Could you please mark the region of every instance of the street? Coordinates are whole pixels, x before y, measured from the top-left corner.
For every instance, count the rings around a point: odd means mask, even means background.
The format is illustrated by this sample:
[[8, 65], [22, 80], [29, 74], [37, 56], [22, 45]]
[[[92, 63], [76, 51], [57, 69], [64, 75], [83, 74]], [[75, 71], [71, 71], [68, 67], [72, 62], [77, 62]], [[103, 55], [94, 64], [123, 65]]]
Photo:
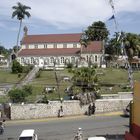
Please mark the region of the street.
[[19, 138], [18, 137], [23, 129], [35, 129], [36, 132], [39, 140], [73, 140], [74, 137], [79, 127], [81, 127], [83, 131], [83, 134], [84, 138], [90, 137], [98, 135], [104, 135], [108, 134], [111, 135], [120, 134], [124, 134], [126, 130], [130, 129], [129, 128], [128, 126], [129, 124], [129, 119], [121, 116], [85, 116], [87, 117], [82, 117], [62, 118], [48, 119], [39, 121], [35, 121], [23, 122], [25, 121], [20, 122], [16, 121], [11, 123], [9, 122], [7, 122], [5, 130], [5, 133], [2, 135], [0, 135], [0, 140], [16, 140]]

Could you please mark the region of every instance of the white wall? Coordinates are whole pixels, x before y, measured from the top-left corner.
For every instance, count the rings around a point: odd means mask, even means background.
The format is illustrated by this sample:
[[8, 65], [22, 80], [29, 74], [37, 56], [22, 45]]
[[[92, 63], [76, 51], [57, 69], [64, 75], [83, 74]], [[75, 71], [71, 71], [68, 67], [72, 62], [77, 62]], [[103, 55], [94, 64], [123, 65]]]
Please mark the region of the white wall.
[[[23, 104], [25, 105], [13, 104], [11, 106], [11, 118], [12, 120], [19, 119], [29, 119], [53, 117], [57, 117], [58, 115], [58, 110], [59, 110], [61, 105], [63, 106], [64, 114], [65, 116], [74, 115], [81, 115], [85, 114], [88, 110], [88, 105], [81, 106], [79, 101], [75, 100], [70, 100], [72, 101], [64, 101], [62, 104], [58, 101], [52, 101], [48, 104]], [[100, 100], [96, 100], [95, 104], [96, 108], [95, 114], [101, 113], [117, 111], [121, 111], [127, 106], [131, 99], [104, 99]]]

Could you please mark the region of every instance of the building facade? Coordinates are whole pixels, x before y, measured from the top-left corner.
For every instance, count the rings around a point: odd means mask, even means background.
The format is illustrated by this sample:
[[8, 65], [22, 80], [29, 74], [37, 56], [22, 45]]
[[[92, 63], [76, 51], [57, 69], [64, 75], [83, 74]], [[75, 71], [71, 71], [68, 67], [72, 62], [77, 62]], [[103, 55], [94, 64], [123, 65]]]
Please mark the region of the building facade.
[[89, 61], [93, 64], [100, 66], [103, 58], [103, 46], [102, 42], [99, 41], [91, 42], [86, 48], [82, 46], [81, 45], [80, 43], [81, 33], [69, 34], [58, 34], [38, 35], [28, 35], [26, 30], [24, 34], [24, 36], [21, 42], [21, 48], [17, 55], [17, 59], [23, 66], [29, 64], [31, 64], [40, 67], [49, 68], [54, 66], [59, 67], [64, 67], [68, 64], [71, 63], [74, 65], [79, 65], [81, 61], [81, 59], [87, 62], [89, 62]]

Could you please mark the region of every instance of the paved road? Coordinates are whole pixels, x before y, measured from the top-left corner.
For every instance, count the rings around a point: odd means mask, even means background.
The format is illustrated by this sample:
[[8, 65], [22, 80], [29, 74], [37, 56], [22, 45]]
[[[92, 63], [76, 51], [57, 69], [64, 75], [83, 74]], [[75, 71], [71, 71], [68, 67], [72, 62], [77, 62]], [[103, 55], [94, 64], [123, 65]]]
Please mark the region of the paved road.
[[84, 139], [90, 136], [100, 135], [104, 135], [108, 134], [112, 135], [117, 134], [124, 134], [126, 130], [130, 129], [128, 127], [129, 122], [128, 118], [126, 118], [119, 116], [99, 116], [93, 117], [95, 116], [89, 116], [89, 117], [69, 118], [50, 119], [45, 121], [44, 120], [40, 121], [36, 121], [28, 122], [29, 121], [24, 122], [20, 122], [8, 123], [6, 126], [5, 130], [5, 134], [2, 136], [0, 136], [0, 140], [10, 140], [18, 140], [18, 137], [23, 129], [31, 129], [31, 128], [35, 129], [38, 135], [39, 139], [40, 140], [73, 140], [74, 136], [76, 133], [78, 128], [81, 127], [83, 130]]

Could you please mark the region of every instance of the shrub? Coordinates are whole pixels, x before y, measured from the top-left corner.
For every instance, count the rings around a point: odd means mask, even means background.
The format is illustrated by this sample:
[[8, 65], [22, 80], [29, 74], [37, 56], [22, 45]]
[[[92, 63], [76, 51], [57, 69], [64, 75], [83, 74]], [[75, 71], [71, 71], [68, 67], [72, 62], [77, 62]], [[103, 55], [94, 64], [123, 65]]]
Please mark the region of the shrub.
[[25, 92], [26, 96], [31, 95], [33, 90], [32, 86], [30, 85], [26, 85], [24, 86], [23, 87], [23, 91]]
[[16, 103], [25, 102], [25, 97], [26, 95], [24, 91], [20, 89], [14, 89], [10, 91], [9, 90], [8, 95], [13, 103]]
[[16, 73], [22, 73], [23, 72], [23, 68], [21, 64], [20, 66], [20, 63], [16, 60], [14, 60], [12, 64], [12, 73], [18, 74]]

